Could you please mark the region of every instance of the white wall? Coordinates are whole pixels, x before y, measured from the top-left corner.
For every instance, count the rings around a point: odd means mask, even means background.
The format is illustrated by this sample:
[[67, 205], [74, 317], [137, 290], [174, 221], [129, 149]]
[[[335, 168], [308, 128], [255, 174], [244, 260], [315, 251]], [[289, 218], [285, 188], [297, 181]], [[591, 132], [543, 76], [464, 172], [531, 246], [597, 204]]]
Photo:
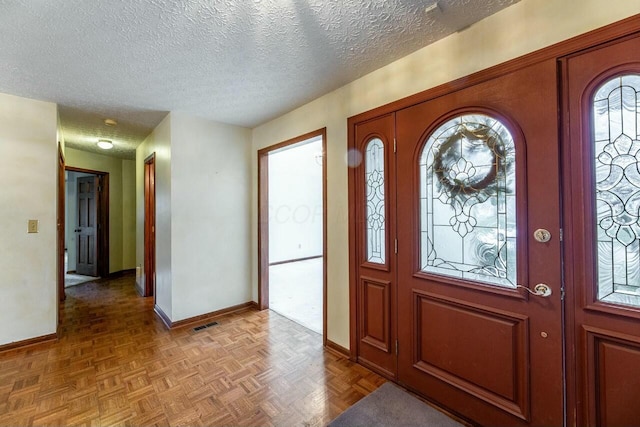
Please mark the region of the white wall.
[[322, 164], [316, 161], [316, 155], [322, 156], [322, 139], [317, 139], [303, 145], [295, 145], [290, 148], [272, 153], [268, 156], [269, 166], [269, 262], [271, 263], [315, 256], [321, 256], [323, 252], [322, 217]]
[[[156, 304], [165, 314], [171, 318], [172, 301], [171, 294], [172, 281], [171, 276], [172, 249], [171, 244], [171, 223], [172, 219], [171, 202], [171, 115], [167, 115], [163, 120], [136, 150], [136, 258], [137, 266], [141, 268], [144, 266], [144, 161], [150, 154], [155, 153], [156, 226]], [[137, 284], [139, 292], [143, 293], [145, 277], [143, 272], [142, 282]]]
[[119, 158], [68, 148], [65, 152], [66, 166], [74, 167], [109, 173], [109, 272], [112, 273], [135, 268], [135, 255], [132, 249], [135, 239], [135, 225], [132, 230], [131, 224], [135, 222], [135, 206], [136, 202], [135, 195], [136, 182], [133, 178], [133, 172], [135, 168], [135, 162], [131, 160], [124, 160]]
[[[57, 168], [58, 163], [57, 134], [57, 109], [55, 104], [8, 95], [0, 94], [0, 181], [3, 185], [0, 194], [0, 300], [4, 303], [0, 315], [0, 345], [55, 333], [57, 324], [56, 240]], [[39, 220], [39, 234], [27, 234], [27, 222], [30, 218]]]
[[252, 299], [249, 261], [251, 257], [250, 250], [250, 154], [251, 150], [250, 129], [222, 124], [177, 113], [171, 113], [171, 185], [172, 303], [171, 321], [176, 321], [248, 302]]
[[[349, 347], [348, 204], [348, 184], [345, 157], [347, 146], [347, 118], [360, 113], [511, 59], [640, 12], [640, 0], [611, 0], [604, 3], [599, 0], [524, 0], [464, 30], [420, 50], [313, 101], [291, 112], [255, 128], [252, 135], [253, 146], [252, 163], [253, 179], [252, 200], [253, 218], [257, 218], [257, 150], [295, 137], [323, 127], [327, 127], [328, 211], [328, 267], [327, 338], [344, 347]], [[257, 300], [257, 220], [252, 222], [253, 298]]]

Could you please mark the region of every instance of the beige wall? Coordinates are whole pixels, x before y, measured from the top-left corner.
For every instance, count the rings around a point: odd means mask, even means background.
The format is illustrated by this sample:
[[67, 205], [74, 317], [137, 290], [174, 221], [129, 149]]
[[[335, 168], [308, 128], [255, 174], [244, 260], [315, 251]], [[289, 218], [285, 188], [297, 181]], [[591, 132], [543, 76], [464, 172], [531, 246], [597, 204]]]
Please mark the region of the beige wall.
[[218, 123], [181, 114], [171, 113], [171, 129], [172, 245], [172, 322], [252, 301], [249, 261], [251, 257], [250, 250], [250, 161], [251, 133], [249, 129]]
[[[327, 130], [328, 208], [328, 295], [327, 308], [328, 314], [327, 339], [349, 348], [348, 240], [347, 169], [345, 162], [347, 143], [347, 118], [360, 113], [519, 56], [640, 12], [640, 0], [612, 0], [605, 3], [598, 0], [524, 0], [462, 31], [437, 42], [313, 101], [291, 112], [253, 129], [252, 180], [252, 218], [257, 218], [257, 150], [326, 126]], [[257, 300], [257, 224], [255, 219], [252, 223], [252, 238], [253, 298]]]
[[135, 241], [135, 181], [132, 177], [135, 169], [135, 162], [131, 160], [125, 160], [113, 157], [78, 150], [67, 147], [65, 151], [66, 166], [80, 168], [109, 173], [109, 273], [135, 268], [135, 253], [131, 250]]
[[[0, 192], [0, 298], [4, 305], [0, 313], [0, 345], [55, 333], [57, 324], [56, 240], [57, 168], [57, 109], [56, 104], [0, 94], [0, 181], [2, 185]], [[39, 234], [27, 234], [27, 222], [31, 218], [39, 221]]]
[[174, 322], [251, 301], [250, 271], [247, 265], [250, 255], [249, 217], [250, 213], [250, 149], [250, 130], [197, 118], [178, 113], [170, 113], [137, 150], [137, 257], [140, 268], [144, 265], [144, 159], [156, 152], [156, 305]]

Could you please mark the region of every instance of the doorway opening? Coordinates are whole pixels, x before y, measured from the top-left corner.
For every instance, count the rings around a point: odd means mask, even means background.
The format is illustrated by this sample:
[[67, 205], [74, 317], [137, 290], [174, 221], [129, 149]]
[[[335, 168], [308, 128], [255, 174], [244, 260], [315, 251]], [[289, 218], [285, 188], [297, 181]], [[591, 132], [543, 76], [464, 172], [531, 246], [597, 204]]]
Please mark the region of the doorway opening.
[[108, 173], [97, 171], [71, 167], [65, 167], [65, 189], [66, 201], [65, 205], [64, 262], [64, 288], [95, 280], [109, 275], [109, 208], [108, 191], [109, 177]]
[[153, 296], [155, 301], [156, 258], [155, 255], [155, 223], [156, 219], [155, 210], [155, 152], [145, 159], [144, 168], [144, 288], [141, 294], [146, 297]]
[[322, 335], [326, 345], [326, 131], [322, 129], [258, 151], [259, 178], [259, 304], [261, 309], [268, 308]]

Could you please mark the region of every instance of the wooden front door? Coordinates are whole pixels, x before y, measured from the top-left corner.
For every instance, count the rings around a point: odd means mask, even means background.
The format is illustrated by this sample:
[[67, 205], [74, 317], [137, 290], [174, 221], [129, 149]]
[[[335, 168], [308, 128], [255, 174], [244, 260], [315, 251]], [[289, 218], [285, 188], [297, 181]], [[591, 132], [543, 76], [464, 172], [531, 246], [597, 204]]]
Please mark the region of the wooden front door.
[[356, 304], [358, 316], [356, 321], [357, 349], [357, 358], [360, 363], [373, 369], [391, 379], [395, 379], [397, 372], [397, 319], [396, 242], [395, 177], [394, 128], [395, 114], [390, 114], [367, 122], [356, 124], [355, 129], [356, 150], [364, 156], [354, 160], [352, 175], [355, 191], [354, 200], [357, 200], [355, 212], [355, 258], [351, 264], [357, 266]]
[[496, 426], [563, 425], [563, 347], [560, 230], [560, 212], [556, 60], [547, 60], [396, 112], [397, 158], [398, 310], [398, 381], [441, 405], [480, 424]]
[[95, 176], [88, 176], [77, 178], [77, 207], [78, 211], [76, 228], [75, 230], [77, 238], [77, 257], [76, 272], [81, 275], [98, 276], [97, 251], [98, 253], [97, 226], [97, 186], [98, 178]]
[[[631, 426], [640, 424], [640, 274], [640, 38], [633, 37], [564, 58], [562, 62], [565, 87], [565, 108], [568, 113], [565, 156], [566, 185], [565, 212], [568, 219], [566, 229], [566, 279], [570, 290], [568, 304], [575, 308], [575, 317], [568, 341], [569, 348], [574, 349], [568, 360], [576, 365], [576, 381], [570, 381], [570, 391], [575, 383], [577, 391], [570, 401], [577, 407], [576, 424], [582, 426]], [[573, 371], [569, 370], [570, 379], [574, 380]]]

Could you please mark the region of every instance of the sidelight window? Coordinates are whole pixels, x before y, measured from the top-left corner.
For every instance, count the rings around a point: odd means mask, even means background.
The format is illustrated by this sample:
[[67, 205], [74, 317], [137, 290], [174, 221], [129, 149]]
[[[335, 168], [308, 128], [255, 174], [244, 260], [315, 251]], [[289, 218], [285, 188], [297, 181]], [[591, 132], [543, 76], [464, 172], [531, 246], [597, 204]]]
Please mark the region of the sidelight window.
[[598, 89], [593, 99], [593, 160], [595, 184], [595, 217], [597, 237], [596, 251], [597, 256], [598, 299], [602, 301], [640, 307], [640, 132], [638, 126], [640, 111], [639, 105], [640, 75], [626, 75], [609, 80]]
[[515, 147], [513, 138], [508, 130], [500, 121], [483, 114], [465, 114], [449, 120], [436, 129], [427, 139], [419, 158], [420, 176], [420, 235], [421, 271], [506, 287], [515, 288], [517, 283], [516, 246], [516, 202]]
[[367, 143], [365, 150], [365, 175], [366, 197], [366, 216], [367, 262], [386, 264], [385, 213], [385, 189], [384, 147], [383, 142], [378, 138], [374, 138]]

